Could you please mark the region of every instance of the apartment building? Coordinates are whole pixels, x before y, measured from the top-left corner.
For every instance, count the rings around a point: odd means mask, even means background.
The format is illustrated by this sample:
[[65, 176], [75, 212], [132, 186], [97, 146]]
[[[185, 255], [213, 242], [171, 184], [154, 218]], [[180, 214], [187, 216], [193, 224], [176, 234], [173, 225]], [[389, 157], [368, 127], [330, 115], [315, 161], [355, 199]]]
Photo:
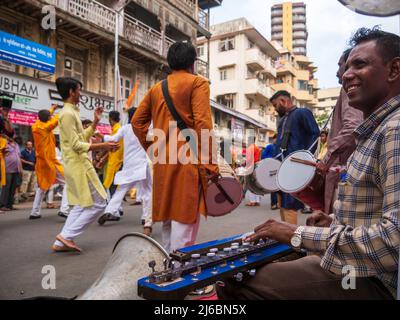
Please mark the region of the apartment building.
[[285, 3], [273, 5], [271, 8], [271, 38], [273, 41], [277, 41], [286, 49], [297, 55], [307, 55], [307, 42], [308, 36], [306, 20], [306, 5], [302, 2], [283, 2]]
[[340, 95], [341, 87], [336, 87], [332, 88], [320, 89], [317, 96], [318, 98], [318, 102], [316, 106], [314, 108], [314, 113], [316, 116], [320, 116], [326, 114], [330, 114], [336, 105], [338, 99]]
[[[210, 66], [209, 64], [211, 87], [211, 98], [224, 107], [244, 115], [253, 120], [253, 126], [257, 128], [260, 144], [264, 145], [268, 138], [276, 129], [276, 117], [272, 106], [268, 101], [274, 92], [272, 85], [277, 74], [274, 65], [274, 61], [279, 58], [279, 51], [252, 26], [245, 18], [242, 18], [211, 26], [210, 30], [212, 36], [208, 41], [204, 38], [198, 39], [198, 52], [201, 60], [209, 56]], [[226, 125], [220, 122], [220, 118], [217, 113], [215, 121], [217, 125], [226, 129]]]
[[[137, 80], [138, 88], [134, 103], [137, 106], [147, 90], [166, 75], [166, 56], [169, 46], [174, 42], [180, 40], [196, 41], [199, 36], [209, 37], [209, 8], [222, 4], [220, 0], [92, 0], [2, 0], [0, 4], [0, 31], [55, 49], [56, 59], [55, 73], [53, 74], [0, 60], [0, 90], [16, 94], [11, 120], [17, 125], [18, 134], [28, 137], [31, 123], [36, 120], [36, 113], [41, 109], [49, 107], [59, 99], [53, 83], [58, 76], [72, 76], [81, 80], [85, 86], [81, 101], [81, 118], [92, 118], [92, 112], [96, 103], [102, 104], [107, 112], [114, 109], [114, 48], [116, 29], [116, 14], [120, 12], [118, 28], [119, 32], [119, 53], [120, 81], [123, 93], [123, 99], [127, 98]], [[45, 14], [41, 10], [48, 5], [52, 6], [56, 13], [56, 29], [42, 29], [42, 21]], [[203, 60], [198, 66], [204, 75], [208, 76], [208, 62]]]
[[[285, 90], [291, 94], [296, 105], [300, 107], [306, 107], [312, 110], [317, 104], [318, 81], [315, 77], [316, 68], [308, 57], [300, 55], [295, 55], [285, 48], [280, 47], [279, 50], [281, 54], [275, 65], [277, 72], [277, 76], [275, 82], [272, 86], [276, 91]], [[279, 44], [274, 42], [275, 46], [279, 47]]]

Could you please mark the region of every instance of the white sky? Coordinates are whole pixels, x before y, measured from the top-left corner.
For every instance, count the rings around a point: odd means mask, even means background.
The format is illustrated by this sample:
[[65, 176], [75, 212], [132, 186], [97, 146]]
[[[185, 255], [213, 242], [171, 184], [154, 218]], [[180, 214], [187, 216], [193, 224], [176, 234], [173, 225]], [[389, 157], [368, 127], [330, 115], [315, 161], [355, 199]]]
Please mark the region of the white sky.
[[[367, 16], [358, 14], [346, 8], [336, 0], [303, 0], [307, 6], [307, 26], [309, 35], [307, 48], [309, 57], [313, 60], [318, 69], [317, 76], [320, 88], [334, 87], [338, 85], [336, 76], [337, 66], [337, 62], [342, 52], [347, 46], [348, 41], [352, 33], [360, 27], [371, 27], [375, 25], [380, 25], [383, 30], [399, 34], [400, 24], [400, 17], [398, 16], [384, 18]], [[282, 3], [282, 0], [223, 0], [223, 6], [211, 9], [211, 24], [219, 23], [242, 17], [244, 17], [260, 31], [267, 39], [271, 39], [270, 24], [270, 9], [273, 4]]]

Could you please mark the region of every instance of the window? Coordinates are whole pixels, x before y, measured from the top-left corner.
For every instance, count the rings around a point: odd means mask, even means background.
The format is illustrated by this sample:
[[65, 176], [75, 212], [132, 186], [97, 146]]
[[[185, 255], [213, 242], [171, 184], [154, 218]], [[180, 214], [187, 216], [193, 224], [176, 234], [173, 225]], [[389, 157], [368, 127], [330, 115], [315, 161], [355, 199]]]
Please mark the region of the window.
[[223, 68], [220, 68], [220, 80], [222, 81], [229, 80], [233, 80], [234, 78], [234, 67], [227, 67]]
[[248, 109], [252, 109], [254, 105], [254, 100], [249, 98], [247, 99], [248, 101]]
[[70, 57], [66, 56], [68, 57], [65, 57], [64, 69], [64, 75], [68, 77], [72, 77], [82, 82], [83, 82], [83, 68], [84, 64], [83, 61]]
[[252, 41], [248, 40], [248, 49], [254, 48], [255, 46], [255, 45]]
[[223, 52], [233, 50], [235, 49], [235, 42], [234, 38], [226, 38], [221, 40], [220, 39], [219, 46], [219, 52]]
[[247, 77], [248, 79], [252, 79], [257, 78], [257, 72], [249, 66], [247, 66]]
[[217, 102], [220, 104], [232, 109], [235, 108], [235, 100], [236, 94], [227, 94], [223, 95], [217, 96]]
[[204, 56], [204, 46], [202, 45], [200, 46], [198, 46], [197, 49], [197, 54], [199, 57]]
[[131, 79], [127, 77], [121, 76], [120, 80], [121, 82], [122, 94], [123, 92], [122, 98], [124, 99], [128, 99], [129, 96], [132, 88], [132, 84]]
[[298, 90], [308, 90], [308, 85], [307, 81], [303, 80], [298, 80]]

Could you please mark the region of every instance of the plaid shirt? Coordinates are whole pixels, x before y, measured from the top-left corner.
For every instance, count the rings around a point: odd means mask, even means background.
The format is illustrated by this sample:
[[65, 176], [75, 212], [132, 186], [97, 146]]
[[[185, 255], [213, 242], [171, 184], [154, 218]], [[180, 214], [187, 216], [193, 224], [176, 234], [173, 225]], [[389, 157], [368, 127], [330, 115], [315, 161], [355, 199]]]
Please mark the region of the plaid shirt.
[[399, 213], [400, 209], [400, 94], [383, 105], [366, 119], [354, 132], [357, 139], [357, 147], [347, 164], [347, 181], [338, 185], [338, 198], [334, 204], [334, 220], [329, 228], [305, 227], [302, 237], [304, 248], [313, 251], [318, 251], [322, 253], [321, 267], [336, 274], [342, 274], [342, 269], [346, 264], [355, 267], [356, 277], [377, 277], [391, 293], [395, 298], [397, 289], [400, 237]]

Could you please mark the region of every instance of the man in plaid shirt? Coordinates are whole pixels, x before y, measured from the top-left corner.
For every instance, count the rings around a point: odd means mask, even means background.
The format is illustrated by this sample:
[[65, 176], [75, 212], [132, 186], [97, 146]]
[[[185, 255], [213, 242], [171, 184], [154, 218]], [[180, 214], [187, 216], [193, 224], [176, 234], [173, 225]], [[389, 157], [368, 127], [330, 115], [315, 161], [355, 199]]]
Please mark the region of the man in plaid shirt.
[[255, 228], [255, 232], [246, 241], [257, 241], [261, 238], [270, 238], [293, 246], [295, 250], [304, 249], [318, 255], [310, 255], [293, 261], [268, 264], [258, 270], [256, 276], [240, 284], [233, 281], [227, 282], [225, 288], [217, 288], [220, 298], [237, 299], [395, 299], [398, 277], [400, 237], [399, 215], [400, 207], [400, 36], [381, 31], [377, 28], [372, 29], [360, 28], [351, 40], [353, 48], [346, 64], [346, 71], [343, 77], [343, 86], [348, 96], [350, 105], [362, 111], [365, 120], [354, 132], [357, 142], [356, 150], [348, 160], [346, 181], [339, 184], [338, 199], [334, 202], [333, 214], [329, 216], [321, 212], [315, 214], [307, 220], [308, 226], [298, 226], [271, 220]]

